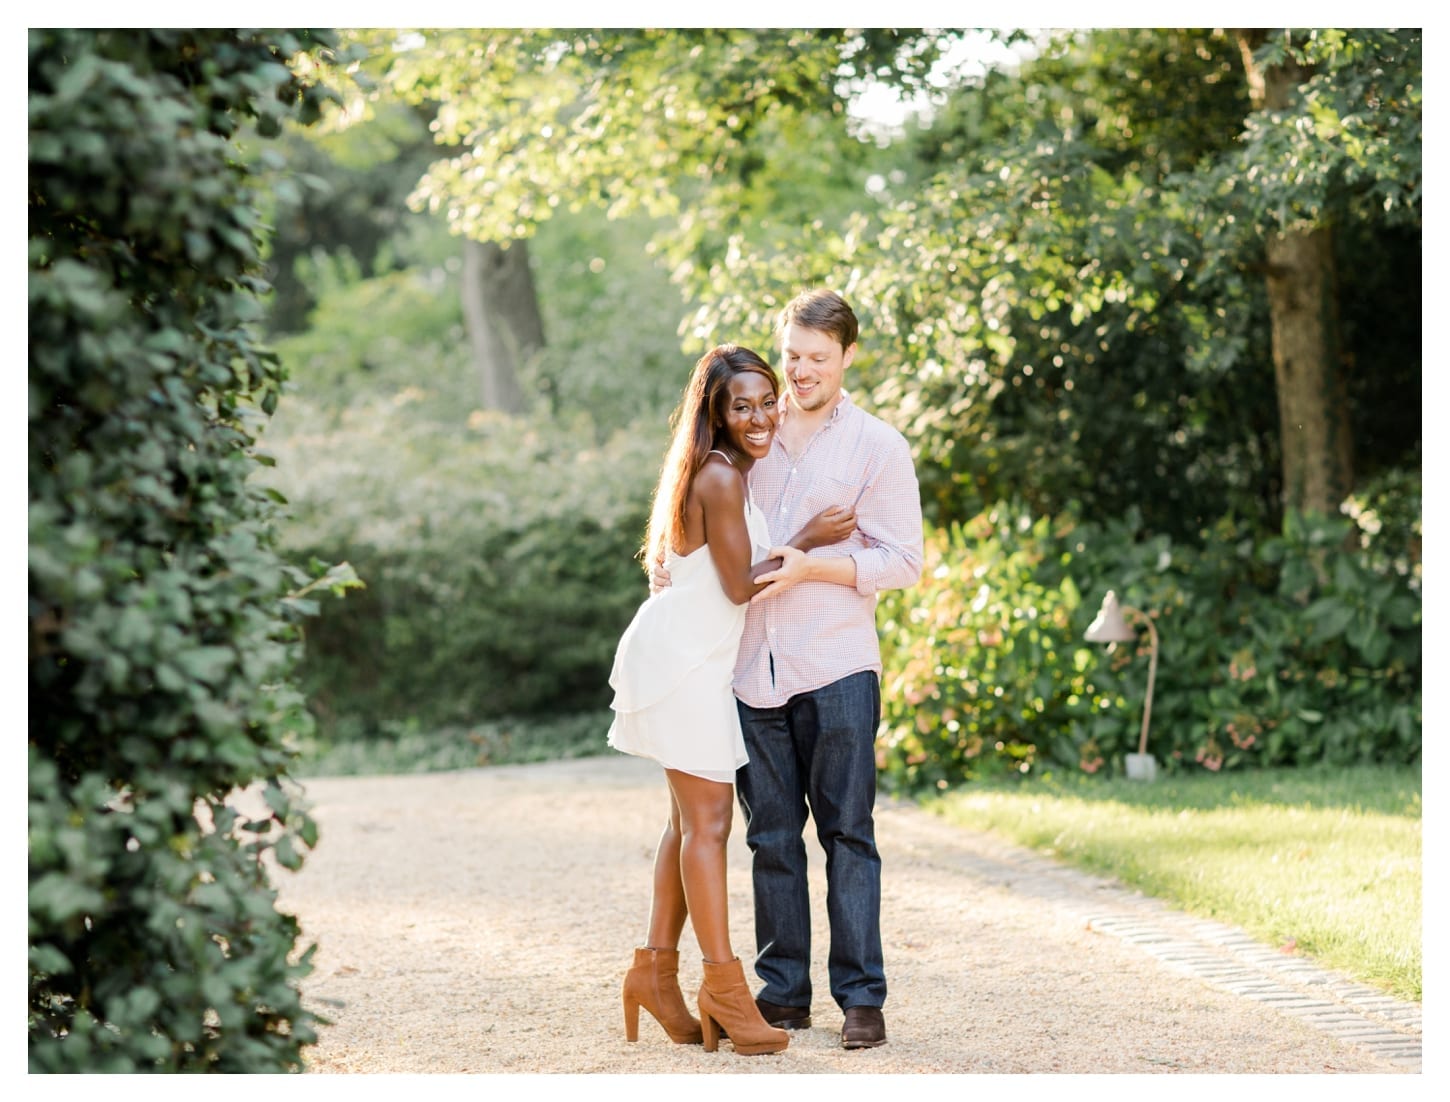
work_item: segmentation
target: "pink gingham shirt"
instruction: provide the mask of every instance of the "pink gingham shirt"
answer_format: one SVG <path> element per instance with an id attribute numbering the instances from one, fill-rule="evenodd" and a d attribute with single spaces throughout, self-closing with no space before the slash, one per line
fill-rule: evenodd
<path id="1" fill-rule="evenodd" d="M 830 505 L 855 506 L 858 528 L 847 541 L 810 552 L 813 556 L 851 555 L 856 563 L 856 587 L 817 581 L 799 582 L 780 595 L 749 604 L 734 674 L 734 693 L 744 704 L 760 708 L 782 706 L 792 697 L 865 670 L 882 671 L 875 617 L 878 590 L 909 587 L 918 580 L 923 560 L 923 528 L 917 479 L 906 440 L 898 431 L 857 406 L 844 391 L 830 418 L 806 443 L 798 456 L 790 456 L 778 435 L 769 454 L 754 464 L 749 477 L 752 499 L 765 514 L 773 541 L 779 546 L 795 535 L 809 519 Z"/>

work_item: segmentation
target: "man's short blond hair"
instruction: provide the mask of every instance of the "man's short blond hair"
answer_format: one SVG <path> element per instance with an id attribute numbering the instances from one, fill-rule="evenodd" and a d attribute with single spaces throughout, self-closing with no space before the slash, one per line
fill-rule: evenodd
<path id="1" fill-rule="evenodd" d="M 843 350 L 856 343 L 859 332 L 858 321 L 852 309 L 839 294 L 830 290 L 810 290 L 798 295 L 782 309 L 777 321 L 776 332 L 777 343 L 782 338 L 786 327 L 792 324 L 829 335 L 839 343 Z"/>

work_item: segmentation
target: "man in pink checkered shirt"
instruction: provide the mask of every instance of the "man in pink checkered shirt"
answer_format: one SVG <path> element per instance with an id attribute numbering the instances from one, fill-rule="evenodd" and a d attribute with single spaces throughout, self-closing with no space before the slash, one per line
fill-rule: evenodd
<path id="1" fill-rule="evenodd" d="M 875 736 L 880 717 L 880 653 L 875 618 L 877 592 L 915 584 L 923 562 L 923 532 L 918 485 L 908 445 L 899 432 L 857 406 L 841 384 L 857 350 L 858 322 L 849 305 L 833 291 L 803 292 L 782 310 L 777 329 L 787 390 L 771 454 L 757 461 L 749 476 L 752 500 L 766 515 L 774 539 L 783 540 L 831 505 L 854 514 L 855 529 L 845 541 L 787 560 L 749 607 L 733 682 L 749 761 L 737 774 L 738 797 L 746 823 L 755 900 L 756 972 L 764 984 L 756 1000 L 765 1019 L 780 1028 L 803 1029 L 811 1025 L 810 910 L 804 833 L 808 812 L 826 857 L 830 989 L 845 1016 L 840 1043 L 847 1049 L 875 1047 L 887 1040 L 882 1009 L 887 993 L 880 935 L 880 861 L 874 838 Z"/>

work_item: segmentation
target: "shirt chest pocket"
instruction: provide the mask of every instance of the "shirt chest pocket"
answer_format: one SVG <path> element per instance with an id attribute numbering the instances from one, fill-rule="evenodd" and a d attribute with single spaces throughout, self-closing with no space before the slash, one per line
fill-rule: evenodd
<path id="1" fill-rule="evenodd" d="M 813 517 L 829 507 L 854 508 L 861 487 L 853 481 L 821 475 L 811 480 L 809 484 L 802 486 L 792 512 L 797 529 Z"/>

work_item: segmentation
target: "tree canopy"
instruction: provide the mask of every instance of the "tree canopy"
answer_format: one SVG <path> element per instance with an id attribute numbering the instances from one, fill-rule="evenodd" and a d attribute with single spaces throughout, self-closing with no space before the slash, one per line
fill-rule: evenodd
<path id="1" fill-rule="evenodd" d="M 1264 281 L 1266 242 L 1299 226 L 1418 226 L 1420 203 L 1420 40 L 1418 31 L 1289 30 L 1244 37 L 1208 30 L 1091 30 L 1048 36 L 1019 72 L 994 72 L 951 89 L 941 110 L 884 153 L 846 125 L 853 80 L 868 77 L 920 89 L 959 32 L 918 31 L 662 30 L 425 31 L 371 42 L 377 91 L 434 107 L 434 135 L 449 151 L 424 175 L 413 201 L 444 213 L 458 232 L 498 241 L 525 236 L 554 211 L 596 204 L 616 215 L 639 208 L 667 219 L 658 241 L 688 297 L 700 305 L 686 328 L 696 346 L 724 338 L 765 341 L 772 311 L 802 285 L 829 282 L 856 299 L 868 322 L 862 362 L 876 402 L 914 441 L 942 516 L 964 515 L 993 497 L 1022 493 L 1049 509 L 1073 500 L 1116 511 L 1128 500 L 1142 501 L 1155 522 L 1189 530 L 1229 506 L 1272 520 L 1283 506 L 1333 509 L 1339 499 L 1305 498 L 1296 465 L 1281 473 L 1285 429 L 1269 407 L 1247 410 L 1222 396 L 1293 385 L 1270 370 L 1278 349 L 1280 297 Z M 1254 82 L 1293 64 L 1293 102 L 1255 103 Z M 1329 381 L 1340 380 L 1337 316 L 1317 355 Z M 1342 400 L 1311 411 L 1330 421 L 1346 411 Z M 1372 455 L 1370 471 L 1403 457 Z"/>

